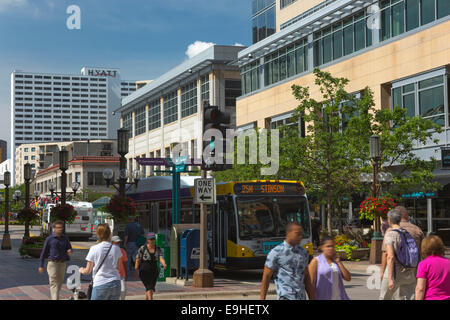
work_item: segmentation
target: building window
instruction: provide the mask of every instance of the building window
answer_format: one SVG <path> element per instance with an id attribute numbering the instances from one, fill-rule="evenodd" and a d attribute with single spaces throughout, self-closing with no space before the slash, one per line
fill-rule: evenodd
<path id="1" fill-rule="evenodd" d="M 318 66 L 365 48 L 372 44 L 372 35 L 371 31 L 367 26 L 367 21 L 368 17 L 364 11 L 360 11 L 352 16 L 334 24 L 320 31 L 314 33 L 314 66 Z"/>
<path id="2" fill-rule="evenodd" d="M 280 0 L 280 9 L 282 9 L 297 1 L 298 0 Z"/>
<path id="3" fill-rule="evenodd" d="M 241 69 L 241 77 L 242 93 L 245 94 L 258 90 L 260 87 L 260 78 L 259 63 L 260 62 L 257 61 L 245 66 Z"/>
<path id="4" fill-rule="evenodd" d="M 253 2 L 253 7 L 252 28 L 253 40 L 253 44 L 275 33 L 275 27 L 276 21 L 275 17 L 276 15 L 275 4 L 275 0 L 258 0 Z"/>
<path id="5" fill-rule="evenodd" d="M 183 118 L 196 113 L 197 111 L 197 86 L 196 81 L 194 81 L 181 88 L 181 117 Z"/>
<path id="6" fill-rule="evenodd" d="M 135 134 L 136 136 L 141 134 L 145 132 L 146 126 L 145 106 L 138 108 L 135 112 Z"/>
<path id="7" fill-rule="evenodd" d="M 434 21 L 434 20 L 442 18 L 450 14 L 450 2 L 445 0 L 380 0 L 381 16 L 381 21 L 380 40 L 383 41 L 419 27 Z"/>
<path id="8" fill-rule="evenodd" d="M 161 116 L 160 99 L 158 99 L 148 104 L 150 105 L 149 106 L 149 117 L 148 121 L 149 125 L 149 130 L 152 130 L 160 127 L 161 125 Z"/>
<path id="9" fill-rule="evenodd" d="M 232 106 L 236 106 L 236 98 L 240 96 L 241 96 L 241 80 L 225 79 L 225 106 L 227 107 Z"/>
<path id="10" fill-rule="evenodd" d="M 79 183 L 81 183 L 81 172 L 75 172 L 75 181 Z"/>
<path id="11" fill-rule="evenodd" d="M 283 125 L 290 127 L 297 127 L 300 135 L 301 137 L 305 137 L 305 125 L 303 119 L 300 118 L 298 121 L 294 121 L 292 117 L 292 112 L 290 113 L 279 116 L 273 117 L 270 122 L 270 128 L 272 129 L 276 129 Z"/>
<path id="12" fill-rule="evenodd" d="M 264 84 L 267 86 L 306 71 L 308 67 L 308 57 L 307 40 L 303 39 L 294 44 L 290 45 L 275 52 L 269 55 L 265 56 L 264 61 L 265 61 L 264 68 Z"/>
<path id="13" fill-rule="evenodd" d="M 202 76 L 200 80 L 201 84 L 201 96 L 202 104 L 204 100 L 205 101 L 209 102 L 210 99 L 209 94 L 210 90 L 209 87 L 209 74 L 206 75 Z"/>
<path id="14" fill-rule="evenodd" d="M 131 132 L 132 128 L 132 113 L 127 113 L 129 114 L 125 114 L 123 118 L 123 123 L 122 127 L 127 130 Z"/>
<path id="15" fill-rule="evenodd" d="M 173 91 L 173 92 L 165 96 L 164 97 L 164 124 L 168 124 L 178 120 L 178 98 L 177 91 Z"/>
<path id="16" fill-rule="evenodd" d="M 449 116 L 448 107 L 449 101 L 447 101 L 447 109 L 445 99 L 446 94 L 445 90 L 449 91 L 445 86 L 446 74 L 438 74 L 443 72 L 438 71 L 436 72 L 398 82 L 393 84 L 391 95 L 391 106 L 399 106 L 407 110 L 407 115 L 410 117 L 421 115 L 424 119 L 429 119 L 436 124 L 445 127 L 446 123 L 445 118 Z"/>

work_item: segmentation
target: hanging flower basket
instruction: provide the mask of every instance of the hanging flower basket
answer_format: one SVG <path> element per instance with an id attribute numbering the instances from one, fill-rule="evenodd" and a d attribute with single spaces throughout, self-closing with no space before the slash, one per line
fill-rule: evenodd
<path id="1" fill-rule="evenodd" d="M 17 213 L 17 221 L 18 219 L 19 223 L 24 224 L 28 221 L 28 223 L 32 224 L 38 222 L 40 217 L 40 215 L 38 211 L 31 208 L 24 208 Z"/>
<path id="2" fill-rule="evenodd" d="M 65 222 L 69 224 L 74 222 L 77 213 L 73 206 L 69 204 L 57 204 L 55 207 L 51 208 L 51 212 L 50 216 L 51 222 L 54 222 L 60 220 Z"/>
<path id="3" fill-rule="evenodd" d="M 136 205 L 133 199 L 125 197 L 126 198 L 122 198 L 118 195 L 114 195 L 110 200 L 109 204 L 105 206 L 107 212 L 111 215 L 115 222 L 119 222 L 126 223 L 129 216 L 136 216 Z"/>
<path id="4" fill-rule="evenodd" d="M 360 206 L 360 219 L 367 219 L 372 220 L 376 217 L 380 217 L 385 218 L 387 217 L 387 213 L 397 205 L 392 198 L 382 197 L 369 197 L 363 201 Z"/>

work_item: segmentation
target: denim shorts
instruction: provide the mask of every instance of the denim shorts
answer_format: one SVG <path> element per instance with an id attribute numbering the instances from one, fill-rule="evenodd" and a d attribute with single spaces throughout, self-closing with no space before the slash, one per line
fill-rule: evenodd
<path id="1" fill-rule="evenodd" d="M 103 284 L 104 285 L 94 286 L 93 288 L 91 300 L 118 300 L 120 299 L 121 289 L 121 281 L 119 280 L 113 280 L 113 281 Z"/>

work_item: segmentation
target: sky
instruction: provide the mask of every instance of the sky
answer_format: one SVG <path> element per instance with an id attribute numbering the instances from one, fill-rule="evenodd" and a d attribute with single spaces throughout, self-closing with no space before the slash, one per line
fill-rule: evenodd
<path id="1" fill-rule="evenodd" d="M 251 45 L 251 0 L 0 0 L 0 139 L 8 141 L 8 157 L 10 150 L 11 113 L 11 88 L 10 76 L 13 69 L 30 72 L 79 74 L 83 66 L 119 68 L 121 72 L 121 78 L 125 80 L 147 80 L 154 79 L 213 44 L 226 45 Z M 73 12 L 66 13 L 70 5 L 79 6 L 81 19 L 80 29 L 69 29 L 66 24 Z"/>

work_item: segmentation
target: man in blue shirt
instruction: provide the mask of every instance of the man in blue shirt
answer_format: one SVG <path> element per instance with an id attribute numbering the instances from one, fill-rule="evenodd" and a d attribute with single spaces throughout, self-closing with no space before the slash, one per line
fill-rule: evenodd
<path id="1" fill-rule="evenodd" d="M 127 253 L 128 265 L 129 270 L 132 271 L 134 268 L 134 266 L 138 249 L 137 244 L 137 240 L 140 235 L 144 234 L 144 231 L 140 225 L 135 222 L 133 216 L 129 216 L 129 222 L 125 229 L 124 240 L 124 246 Z"/>
<path id="2" fill-rule="evenodd" d="M 53 222 L 53 228 L 54 234 L 46 238 L 40 258 L 39 272 L 43 274 L 44 259 L 48 259 L 47 271 L 49 277 L 50 291 L 52 300 L 59 300 L 59 295 L 64 279 L 66 268 L 66 261 L 70 260 L 70 256 L 72 253 L 72 248 L 68 237 L 63 234 L 63 230 L 64 222 L 60 221 Z"/>
<path id="3" fill-rule="evenodd" d="M 315 300 L 315 287 L 312 285 L 308 270 L 308 253 L 300 244 L 303 233 L 301 225 L 297 222 L 291 222 L 286 227 L 286 237 L 284 242 L 278 245 L 270 251 L 267 257 L 264 269 L 262 280 L 260 296 L 261 300 L 265 300 L 271 278 L 275 274 L 276 291 L 278 300 L 306 300 L 306 292 L 310 300 Z"/>

